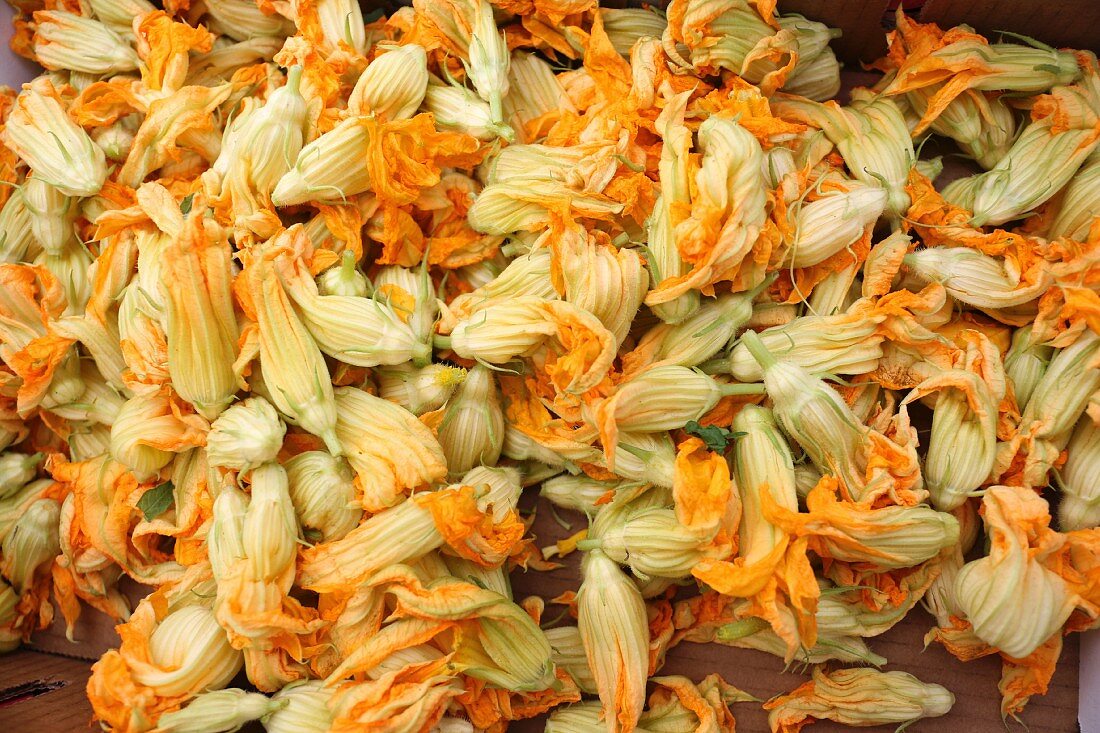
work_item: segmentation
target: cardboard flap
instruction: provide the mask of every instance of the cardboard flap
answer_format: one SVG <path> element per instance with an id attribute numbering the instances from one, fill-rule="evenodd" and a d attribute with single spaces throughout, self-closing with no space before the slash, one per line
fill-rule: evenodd
<path id="1" fill-rule="evenodd" d="M 1100 3 L 1095 0 L 1059 0 L 1055 2 L 1040 0 L 928 0 L 921 12 L 921 20 L 935 23 L 945 28 L 965 23 L 992 39 L 998 31 L 1008 31 L 1029 36 L 1052 46 L 1100 51 Z"/>

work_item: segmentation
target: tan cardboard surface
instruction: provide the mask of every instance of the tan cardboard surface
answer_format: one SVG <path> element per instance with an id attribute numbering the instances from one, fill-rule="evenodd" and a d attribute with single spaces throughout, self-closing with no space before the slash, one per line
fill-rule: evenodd
<path id="1" fill-rule="evenodd" d="M 921 11 L 921 20 L 934 22 L 945 28 L 962 23 L 969 24 L 985 35 L 993 37 L 997 31 L 1008 31 L 1029 36 L 1056 47 L 1068 47 L 1100 51 L 1100 3 L 1096 0 L 927 0 Z"/>

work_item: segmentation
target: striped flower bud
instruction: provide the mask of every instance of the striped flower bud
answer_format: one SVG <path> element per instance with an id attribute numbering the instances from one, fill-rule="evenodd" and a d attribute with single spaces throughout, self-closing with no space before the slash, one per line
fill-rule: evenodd
<path id="1" fill-rule="evenodd" d="M 1042 379 L 1054 351 L 1052 347 L 1036 342 L 1032 327 L 1026 326 L 1016 330 L 1013 335 L 1010 348 L 1004 358 L 1004 371 L 1012 383 L 1017 404 L 1021 409 L 1026 407 L 1036 387 Z"/>
<path id="2" fill-rule="evenodd" d="M 601 481 L 584 475 L 576 475 L 563 474 L 543 481 L 539 493 L 543 497 L 559 508 L 590 514 L 594 514 L 600 509 L 596 502 L 619 486 L 618 482 Z"/>
<path id="3" fill-rule="evenodd" d="M 72 316 L 83 314 L 92 295 L 94 256 L 80 241 L 73 240 L 57 254 L 43 253 L 35 263 L 45 267 L 57 280 L 64 292 L 66 302 L 65 315 Z"/>
<path id="4" fill-rule="evenodd" d="M 668 25 L 663 15 L 650 8 L 602 8 L 598 11 L 602 17 L 604 30 L 616 52 L 629 60 L 631 50 L 636 41 L 644 37 L 661 38 Z"/>
<path id="5" fill-rule="evenodd" d="M 412 43 L 393 48 L 376 57 L 361 74 L 348 99 L 348 112 L 356 115 L 372 113 L 382 118 L 391 120 L 411 118 L 425 100 L 429 79 L 426 53 L 423 47 Z"/>
<path id="6" fill-rule="evenodd" d="M 539 120 L 553 119 L 561 110 L 575 111 L 575 107 L 557 78 L 550 64 L 536 54 L 515 50 L 512 54 L 509 70 L 509 93 L 503 100 L 506 120 L 515 132 L 517 142 L 528 142 L 527 126 Z"/>
<path id="7" fill-rule="evenodd" d="M 48 255 L 60 255 L 71 245 L 75 243 L 76 236 L 74 226 L 79 210 L 76 198 L 64 194 L 32 173 L 24 183 L 22 197 L 30 217 L 30 227 L 36 241 Z"/>
<path id="8" fill-rule="evenodd" d="M 1100 525 L 1100 427 L 1088 414 L 1081 417 L 1066 447 L 1066 461 L 1056 477 L 1062 494 L 1058 509 L 1059 525 L 1063 531 L 1090 529 Z"/>
<path id="9" fill-rule="evenodd" d="M 645 604 L 638 589 L 619 567 L 599 549 L 586 554 L 582 562 L 582 582 L 577 598 L 579 631 L 602 705 L 606 729 L 609 733 L 628 732 L 635 728 L 643 709 L 649 661 L 649 631 Z"/>
<path id="10" fill-rule="evenodd" d="M 188 605 L 171 612 L 157 625 L 148 642 L 149 664 L 133 668 L 131 674 L 135 681 L 153 689 L 160 696 L 192 695 L 200 691 L 223 689 L 240 670 L 243 660 L 241 652 L 231 646 L 225 631 L 219 624 L 212 610 L 200 605 Z"/>
<path id="11" fill-rule="evenodd" d="M 271 404 L 262 397 L 251 397 L 229 407 L 211 424 L 206 446 L 210 465 L 228 468 L 241 472 L 247 472 L 265 463 L 274 461 L 282 445 L 286 427 Z"/>
<path id="12" fill-rule="evenodd" d="M 681 525 L 674 510 L 661 507 L 649 507 L 630 514 L 625 521 L 606 528 L 599 536 L 580 541 L 577 549 L 588 550 L 599 549 L 614 562 L 627 565 L 636 576 L 643 580 L 655 577 L 678 579 L 688 577 L 693 567 L 706 556 L 706 545 L 713 536 L 713 529 L 694 528 Z"/>
<path id="13" fill-rule="evenodd" d="M 1067 185 L 1058 204 L 1057 213 L 1044 234 L 1051 239 L 1065 237 L 1079 241 L 1086 241 L 1089 230 L 1100 213 L 1100 207 L 1097 203 L 1100 198 L 1100 148 L 1094 148 L 1092 153 Z"/>
<path id="14" fill-rule="evenodd" d="M 670 436 L 664 432 L 640 432 L 620 431 L 613 455 L 613 461 L 604 461 L 614 466 L 613 471 L 619 476 L 627 480 L 651 484 L 655 486 L 672 487 L 675 468 L 676 447 Z"/>
<path id="15" fill-rule="evenodd" d="M 785 325 L 772 327 L 755 334 L 768 350 L 781 361 L 799 366 L 811 372 L 850 375 L 867 373 L 876 369 L 883 354 L 882 348 L 883 336 L 878 333 L 878 322 L 871 318 L 853 318 L 851 314 L 842 313 L 826 316 L 810 315 L 798 318 Z M 743 340 L 734 347 L 729 358 L 729 372 L 736 379 L 743 381 L 755 381 L 763 378 L 764 370 L 751 353 L 747 342 Z"/>
<path id="16" fill-rule="evenodd" d="M 362 508 L 357 503 L 353 472 L 344 459 L 334 457 L 323 451 L 306 451 L 290 459 L 285 465 L 289 483 L 289 491 L 296 515 L 307 540 L 311 542 L 325 542 L 340 539 L 357 526 L 363 514 Z"/>
<path id="17" fill-rule="evenodd" d="M 213 22 L 209 24 L 210 30 L 227 36 L 235 40 L 242 41 L 258 36 L 271 36 L 285 38 L 294 33 L 294 23 L 277 13 L 265 13 L 254 3 L 247 0 L 211 0 L 204 5 Z"/>
<path id="18" fill-rule="evenodd" d="M 110 453 L 113 458 L 128 467 L 139 481 L 146 481 L 155 477 L 159 471 L 171 462 L 175 451 L 203 444 L 205 440 L 206 422 L 196 415 L 180 416 L 178 410 L 164 391 L 158 392 L 137 394 L 126 402 L 119 411 L 111 427 Z"/>
<path id="19" fill-rule="evenodd" d="M 325 43 L 333 50 L 345 46 L 359 54 L 365 54 L 367 50 L 367 38 L 364 20 L 361 9 L 357 2 L 346 0 L 320 0 L 315 6 L 319 23 Z"/>
<path id="20" fill-rule="evenodd" d="M 563 205 L 568 205 L 575 216 L 606 219 L 623 211 L 623 205 L 602 195 L 578 192 L 561 181 L 541 180 L 527 180 L 520 182 L 494 184 L 484 187 L 468 211 L 467 220 L 472 229 L 478 232 L 503 236 L 522 231 L 535 231 L 546 225 L 552 218 L 552 211 Z"/>
<path id="21" fill-rule="evenodd" d="M 303 147 L 299 153 L 293 167 L 280 179 L 271 194 L 272 204 L 281 207 L 304 203 L 311 200 L 338 201 L 370 189 L 371 185 L 369 170 L 361 161 L 368 144 L 368 134 L 361 123 L 361 118 L 353 116 L 347 118 Z"/>
<path id="22" fill-rule="evenodd" d="M 768 394 L 772 401 L 775 416 L 788 434 L 804 448 L 815 465 L 824 472 L 837 475 L 856 501 L 865 489 L 865 476 L 857 462 L 867 431 L 837 392 L 795 363 L 777 359 L 751 330 L 743 336 L 742 342 L 760 365 Z"/>
<path id="23" fill-rule="evenodd" d="M 369 284 L 366 277 L 358 268 L 354 252 L 350 250 L 345 250 L 342 255 L 340 264 L 326 270 L 317 276 L 316 280 L 318 292 L 323 296 L 334 295 L 349 297 L 367 297 L 370 291 Z"/>
<path id="24" fill-rule="evenodd" d="M 504 120 L 502 101 L 509 91 L 509 77 L 510 53 L 504 37 L 498 30 L 493 15 L 493 8 L 487 0 L 478 0 L 475 7 L 469 47 L 469 61 L 467 65 L 467 74 L 481 98 L 489 103 L 492 121 L 502 125 Z M 506 140 L 512 138 L 510 129 L 503 136 Z"/>
<path id="25" fill-rule="evenodd" d="M 285 706 L 282 702 L 273 700 L 264 695 L 235 688 L 199 693 L 185 708 L 167 713 L 157 720 L 156 733 L 207 733 L 211 731 L 235 731 L 246 723 L 260 719 Z"/>
<path id="26" fill-rule="evenodd" d="M 1024 471 L 1024 482 L 1031 486 L 1046 486 L 1048 471 L 1059 458 L 1078 420 L 1085 411 L 1091 396 L 1100 386 L 1100 370 L 1095 367 L 1097 355 L 1100 351 L 1100 337 L 1086 330 L 1073 344 L 1058 351 L 1052 359 L 1022 413 L 1018 435 L 1026 441 L 1027 449 Z"/>
<path id="27" fill-rule="evenodd" d="M 793 731 L 814 720 L 830 720 L 847 726 L 871 726 L 887 724 L 908 724 L 923 718 L 939 717 L 948 713 L 955 702 L 954 695 L 941 685 L 922 682 L 908 673 L 897 671 L 883 672 L 870 668 L 839 669 L 827 673 L 823 667 L 815 667 L 812 680 L 789 693 L 769 700 L 764 706 L 769 711 L 769 724 L 773 731 Z"/>
<path id="28" fill-rule="evenodd" d="M 277 409 L 290 421 L 322 439 L 330 453 L 341 455 L 342 449 L 335 433 L 336 407 L 328 369 L 315 341 L 292 307 L 291 302 L 266 254 L 258 253 L 245 269 L 243 276 L 250 286 L 259 334 L 259 354 L 269 398 Z M 292 228 L 280 236 L 304 236 L 302 229 Z"/>
<path id="29" fill-rule="evenodd" d="M 0 653 L 6 653 L 18 648 L 22 640 L 20 635 L 11 627 L 16 619 L 17 605 L 19 601 L 19 596 L 9 584 L 0 579 L 0 628 Z"/>
<path id="30" fill-rule="evenodd" d="M 1049 94 L 1039 98 L 1032 110 L 1032 122 L 1026 126 L 1007 152 L 994 167 L 969 179 L 959 179 L 946 187 L 942 193 L 947 201 L 972 211 L 974 215 L 970 221 L 974 226 L 999 225 L 1027 214 L 1056 194 L 1075 174 L 1096 146 L 1095 129 L 1100 122 L 1100 99 L 1095 91 L 1080 87 L 1058 87 Z"/>
<path id="31" fill-rule="evenodd" d="M 504 418 L 497 384 L 490 370 L 480 364 L 473 367 L 448 403 L 438 430 L 439 441 L 446 456 L 449 473 L 452 477 L 460 475 L 479 465 L 494 466 L 499 458 L 504 438 Z"/>
<path id="32" fill-rule="evenodd" d="M 887 201 L 887 192 L 878 186 L 852 185 L 849 190 L 831 194 L 799 207 L 794 217 L 793 227 L 794 233 L 782 262 L 784 266 L 798 268 L 816 265 L 855 243 L 864 235 L 867 227 L 872 226 L 882 213 Z"/>
<path id="33" fill-rule="evenodd" d="M 153 5 L 145 0 L 89 0 L 88 4 L 95 18 L 106 24 L 121 34 L 132 33 L 133 19 L 156 9 Z"/>
<path id="34" fill-rule="evenodd" d="M 464 317 L 483 306 L 487 302 L 524 296 L 532 296 L 542 298 L 553 298 L 557 295 L 550 276 L 552 256 L 549 248 L 538 248 L 515 258 L 486 282 L 477 286 L 472 292 L 459 295 L 448 304 L 448 310 L 457 317 Z"/>
<path id="35" fill-rule="evenodd" d="M 412 269 L 394 265 L 379 268 L 374 277 L 375 297 L 384 302 L 404 319 L 419 339 L 425 342 L 429 340 L 439 314 L 438 297 L 427 268 Z"/>
<path id="36" fill-rule="evenodd" d="M 986 170 L 993 168 L 1008 152 L 1015 139 L 1017 130 L 1014 112 L 1000 97 L 993 96 L 974 90 L 968 90 L 950 101 L 928 126 L 934 132 L 952 139 L 969 155 Z M 934 86 L 911 90 L 905 97 L 922 120 L 926 117 L 929 102 L 942 87 Z M 917 132 L 923 130 L 923 125 L 918 125 Z"/>
<path id="37" fill-rule="evenodd" d="M 682 322 L 674 325 L 662 323 L 649 330 L 639 341 L 633 352 L 623 359 L 631 363 L 669 363 L 687 367 L 696 367 L 724 349 L 752 315 L 752 302 L 758 293 L 756 289 L 743 293 L 722 294 L 712 299 L 706 299 L 694 313 Z"/>
<path id="38" fill-rule="evenodd" d="M 1044 269 L 1033 284 L 1021 283 L 1019 274 L 1010 273 L 1005 261 L 966 246 L 954 247 L 931 247 L 905 255 L 904 263 L 916 276 L 923 280 L 942 284 L 949 295 L 966 304 L 981 309 L 999 309 L 1022 305 L 1039 297 L 1050 287 L 1052 280 L 1050 274 Z"/>
<path id="39" fill-rule="evenodd" d="M 57 70 L 67 70 L 102 76 L 136 70 L 140 63 L 138 56 L 131 45 L 107 25 L 99 21 L 61 10 L 44 10 L 35 12 L 34 54 L 38 62 L 48 69 Z"/>
<path id="40" fill-rule="evenodd" d="M 263 722 L 266 733 L 327 733 L 331 730 L 333 719 L 329 704 L 335 689 L 327 686 L 323 680 L 305 680 L 288 684 L 271 697 L 272 703 L 285 703 L 284 706 L 271 712 Z"/>
<path id="41" fill-rule="evenodd" d="M 0 263 L 20 263 L 35 258 L 42 250 L 34 233 L 33 224 L 34 219 L 22 192 L 18 189 L 12 191 L 9 197 L 0 209 Z"/>
<path id="42" fill-rule="evenodd" d="M 989 555 L 962 566 L 957 575 L 954 590 L 960 608 L 972 625 L 974 633 L 983 641 L 1014 658 L 1025 658 L 1061 628 L 1074 609 L 1076 598 L 1059 575 L 1043 566 L 1041 561 L 1060 545 L 1043 538 L 1054 533 L 1048 527 L 1049 517 L 1047 502 L 1028 488 L 995 486 L 989 488 L 982 500 L 983 517 L 990 542 Z"/>
<path id="43" fill-rule="evenodd" d="M 686 367 L 674 365 L 658 365 L 638 374 L 620 385 L 613 395 L 600 403 L 595 411 L 594 422 L 598 428 L 609 464 L 613 464 L 612 456 L 619 439 L 618 431 L 649 432 L 673 430 L 684 426 L 687 422 L 700 419 L 715 406 L 723 395 L 762 394 L 762 385 L 723 384 L 706 375 Z"/>
<path id="44" fill-rule="evenodd" d="M 448 471 L 444 451 L 430 429 L 398 405 L 354 388 L 344 387 L 336 389 L 335 403 L 337 414 L 335 432 L 358 479 L 364 509 L 375 512 L 396 504 L 407 490 L 442 480 Z"/>
<path id="45" fill-rule="evenodd" d="M 832 49 L 827 47 L 816 55 L 804 60 L 800 53 L 799 59 L 794 69 L 782 86 L 782 90 L 789 94 L 801 96 L 816 101 L 823 102 L 837 96 L 841 87 L 841 65 Z M 786 18 L 780 18 L 781 24 Z"/>
<path id="46" fill-rule="evenodd" d="M 747 404 L 738 413 L 731 427 L 735 432 L 743 433 L 734 445 L 734 483 L 740 495 L 742 510 L 738 534 L 738 555 L 749 565 L 760 561 L 769 556 L 785 537 L 784 533 L 764 518 L 761 495 L 765 491 L 769 492 L 773 502 L 792 511 L 798 511 L 798 496 L 796 488 L 796 477 L 790 449 L 770 410 Z"/>
<path id="47" fill-rule="evenodd" d="M 625 339 L 648 288 L 648 274 L 644 267 L 642 258 L 632 250 L 599 245 L 584 236 L 580 237 L 564 236 L 559 243 L 558 259 L 564 284 L 564 299 L 586 310 L 596 316 L 614 336 L 617 346 Z M 575 247 L 568 246 L 565 242 L 574 242 Z"/>
<path id="48" fill-rule="evenodd" d="M 7 118 L 0 140 L 21 158 L 42 180 L 68 196 L 91 196 L 99 192 L 107 176 L 104 153 L 68 115 L 63 103 L 49 80 L 44 75 L 27 84 L 17 98 Z"/>
<path id="49" fill-rule="evenodd" d="M 426 110 L 432 113 L 439 128 L 458 131 L 484 141 L 490 141 L 512 133 L 511 127 L 494 122 L 490 105 L 465 87 L 448 85 L 429 85 L 424 96 L 424 105 Z"/>
<path id="50" fill-rule="evenodd" d="M 502 364 L 516 358 L 527 358 L 541 352 L 551 352 L 561 356 L 548 368 L 556 386 L 566 392 L 583 393 L 603 379 L 615 356 L 616 347 L 613 336 L 594 315 L 569 303 L 524 296 L 490 304 L 455 325 L 448 340 L 442 342 L 463 358 L 476 359 L 493 364 Z"/>
<path id="51" fill-rule="evenodd" d="M 35 478 L 38 466 L 44 457 L 43 453 L 27 454 L 12 452 L 0 453 L 0 501 L 16 492 Z"/>
<path id="52" fill-rule="evenodd" d="M 544 630 L 544 634 L 551 645 L 553 662 L 559 669 L 563 669 L 570 676 L 581 691 L 590 694 L 597 694 L 598 690 L 594 676 L 589 668 L 584 646 L 578 626 L 560 626 Z M 606 728 L 601 724 L 597 729 L 602 733 Z"/>
<path id="53" fill-rule="evenodd" d="M 380 396 L 403 407 L 418 416 L 438 409 L 447 403 L 459 385 L 465 380 L 467 373 L 465 369 L 440 363 L 434 363 L 424 367 L 416 367 L 411 364 L 398 365 L 374 371 Z"/>
<path id="54" fill-rule="evenodd" d="M 367 298 L 336 295 L 319 295 L 315 281 L 300 258 L 289 263 L 283 279 L 287 292 L 293 300 L 303 323 L 322 352 L 347 364 L 366 367 L 401 364 L 411 360 L 419 364 L 426 364 L 430 359 L 432 347 L 420 340 L 418 335 L 393 306 L 382 297 Z"/>
<path id="55" fill-rule="evenodd" d="M 243 529 L 245 517 L 249 504 L 248 495 L 234 487 L 225 489 L 219 493 L 213 504 L 213 519 L 207 540 L 209 557 L 214 578 L 220 582 L 230 576 L 238 562 L 246 558 L 246 554 L 243 542 Z"/>
<path id="56" fill-rule="evenodd" d="M 0 548 L 0 571 L 19 595 L 29 590 L 40 570 L 48 574 L 48 566 L 60 553 L 59 536 L 60 503 L 52 499 L 39 499 L 26 508 L 3 538 Z"/>
<path id="57" fill-rule="evenodd" d="M 250 565 L 250 572 L 256 580 L 276 581 L 288 571 L 292 571 L 297 550 L 298 526 L 289 492 L 287 472 L 277 463 L 266 463 L 253 470 L 250 476 L 251 497 L 244 518 L 241 534 L 241 546 Z"/>
<path id="58" fill-rule="evenodd" d="M 992 471 L 996 457 L 998 404 L 1000 400 L 984 382 L 970 371 L 954 370 L 947 374 L 927 380 L 916 387 L 916 394 L 925 394 L 937 384 L 962 384 L 961 388 L 948 387 L 939 393 L 933 413 L 931 432 L 923 468 L 924 479 L 933 505 L 942 512 L 955 509 L 984 484 Z"/>
<path id="59" fill-rule="evenodd" d="M 229 403 L 240 387 L 234 367 L 237 351 L 238 330 L 231 286 L 233 277 L 232 250 L 226 239 L 210 235 L 205 226 L 203 216 L 195 211 L 184 222 L 183 231 L 162 250 L 163 260 L 160 269 L 160 290 L 164 295 L 165 331 L 168 347 L 168 371 L 177 392 L 208 419 L 214 419 Z"/>

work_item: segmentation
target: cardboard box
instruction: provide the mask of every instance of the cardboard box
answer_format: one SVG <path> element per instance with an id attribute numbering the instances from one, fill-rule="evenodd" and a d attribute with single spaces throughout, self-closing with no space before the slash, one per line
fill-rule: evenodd
<path id="1" fill-rule="evenodd" d="M 75 632 L 76 643 L 67 641 L 61 622 L 41 633 L 27 647 L 0 657 L 0 723 L 13 732 L 60 733 L 87 730 L 92 726 L 92 712 L 84 693 L 91 662 L 118 641 L 110 619 L 87 608 Z M 999 660 L 990 657 L 963 665 L 937 644 L 923 650 L 922 637 L 933 621 L 918 608 L 890 632 L 870 640 L 873 650 L 889 659 L 886 669 L 909 671 L 924 681 L 942 683 L 957 696 L 956 706 L 946 717 L 919 722 L 912 730 L 928 733 L 999 733 L 1006 728 L 999 715 Z M 1087 0 L 930 0 L 923 5 L 923 18 L 947 25 L 966 22 L 987 34 L 1002 30 L 1028 34 L 1051 44 L 1100 50 L 1100 1 Z M 1031 733 L 1100 733 L 1100 696 L 1090 692 L 1100 689 L 1100 633 L 1069 636 L 1048 695 L 1033 698 L 1021 718 Z M 719 672 L 730 682 L 763 699 L 794 688 L 806 678 L 799 669 L 784 670 L 782 660 L 763 653 L 712 645 L 681 644 L 671 652 L 662 674 L 682 674 L 697 680 L 709 672 Z M 892 3 L 888 0 L 781 0 L 782 11 L 799 13 L 843 29 L 845 35 L 834 44 L 851 73 L 886 50 L 882 20 Z M 549 598 L 579 585 L 576 556 L 555 572 L 513 575 L 515 596 L 538 595 Z M 34 65 L 12 54 L 6 45 L 0 51 L 0 83 L 15 87 L 38 73 Z M 741 731 L 767 731 L 766 715 L 757 704 L 741 704 L 733 708 Z M 568 534 L 542 505 L 533 529 L 542 546 Z M 11 28 L 11 7 L 0 1 L 0 33 L 7 38 Z M 511 729 L 522 732 L 542 730 L 540 720 L 518 722 Z M 814 733 L 849 730 L 824 721 L 813 726 Z M 128 591 L 136 600 L 143 591 L 136 584 Z M 571 516 L 575 529 L 583 526 L 583 517 Z M 891 731 L 893 727 L 880 727 L 868 731 Z"/>

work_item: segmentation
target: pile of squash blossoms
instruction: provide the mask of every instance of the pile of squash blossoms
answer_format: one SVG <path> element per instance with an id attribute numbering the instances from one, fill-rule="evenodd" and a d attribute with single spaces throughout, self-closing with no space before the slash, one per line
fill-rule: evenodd
<path id="1" fill-rule="evenodd" d="M 599 9 L 593 0 L 423 0 L 371 20 L 350 0 L 120 0 L 9 0 L 18 10 L 12 47 L 47 70 L 17 91 L 3 91 L 0 139 L 0 635 L 9 650 L 60 615 L 70 631 L 86 606 L 117 619 L 121 643 L 95 663 L 87 690 L 97 720 L 109 731 L 229 731 L 256 719 L 269 731 L 503 731 L 511 721 L 548 714 L 547 731 L 731 731 L 741 693 L 715 674 L 698 681 L 660 674 L 667 653 L 683 641 L 751 648 L 815 667 L 810 681 L 765 703 L 773 731 L 795 732 L 818 718 L 866 726 L 946 714 L 952 693 L 884 665 L 868 644 L 922 603 L 936 620 L 927 637 L 963 660 L 999 654 L 1005 716 L 1047 688 L 1066 635 L 1100 624 L 1100 142 L 1100 73 L 1093 55 L 898 19 L 876 83 L 842 103 L 831 29 L 756 0 L 673 0 L 666 9 Z M 582 555 L 579 589 L 552 600 L 512 597 L 510 570 L 547 570 L 569 553 Z M 519 504 L 523 491 L 589 517 L 587 529 L 541 549 Z M 973 162 L 969 173 L 936 187 L 943 160 L 917 154 L 929 139 Z M 125 577 L 149 588 L 135 605 L 119 587 Z"/>

